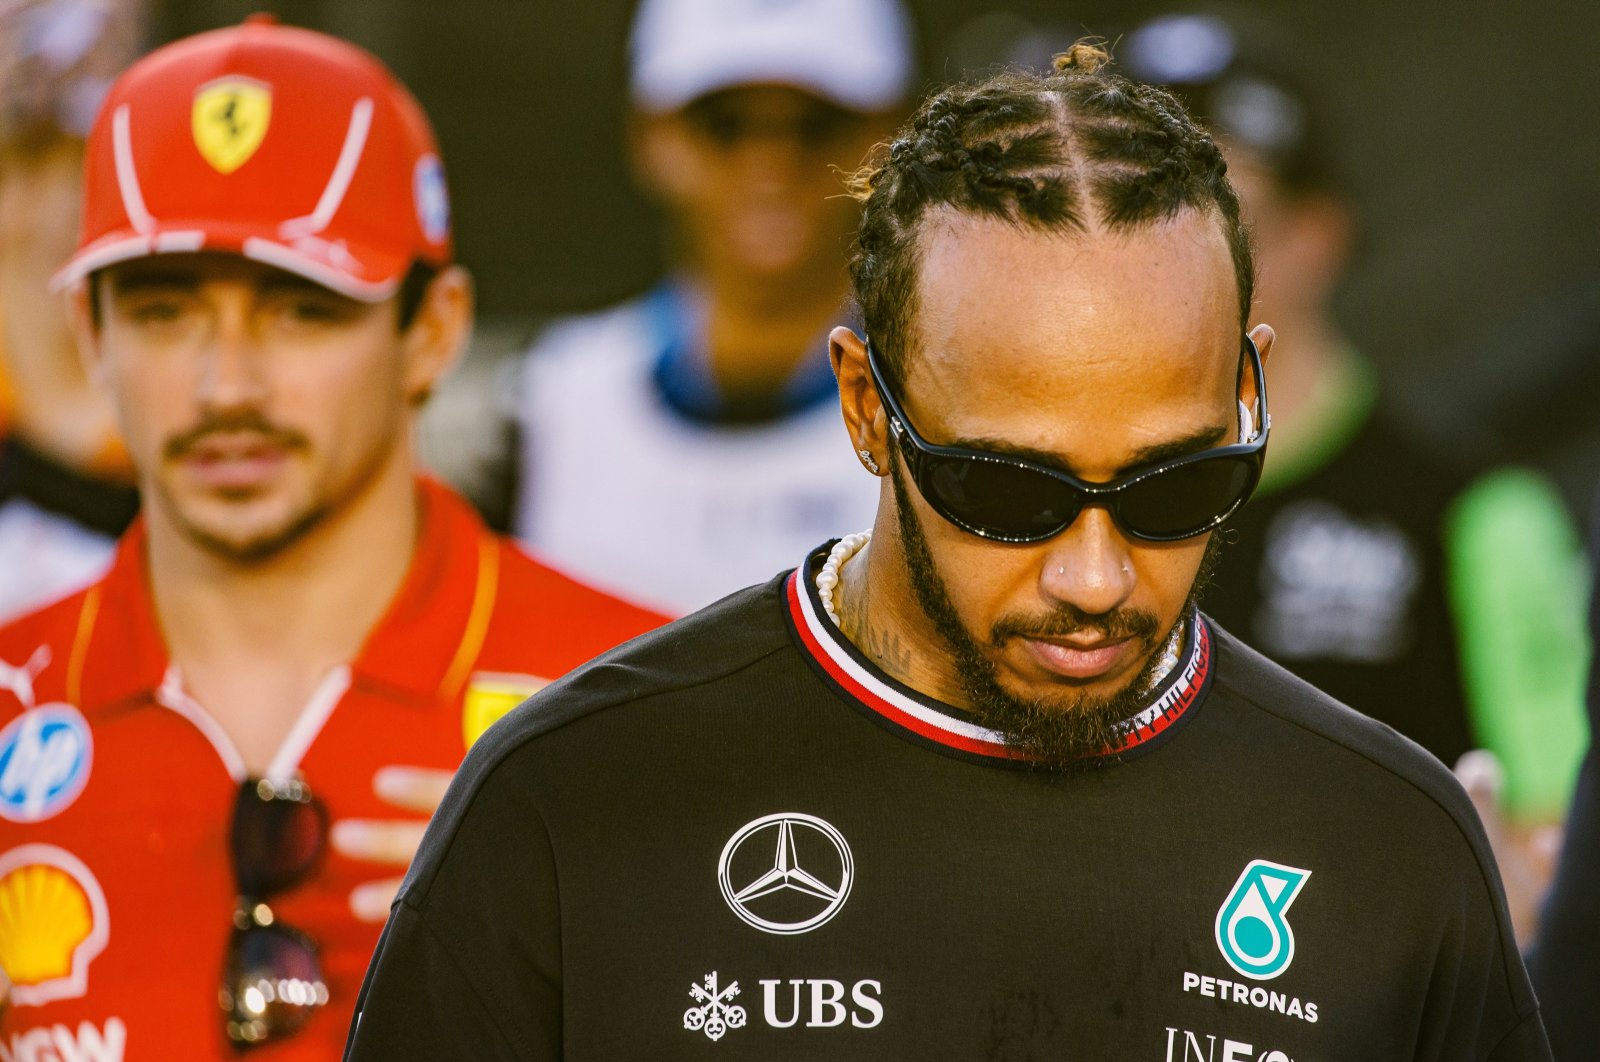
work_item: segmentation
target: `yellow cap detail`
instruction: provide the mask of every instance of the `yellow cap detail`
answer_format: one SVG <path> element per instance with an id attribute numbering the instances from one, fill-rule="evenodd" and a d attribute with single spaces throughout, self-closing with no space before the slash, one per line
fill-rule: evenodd
<path id="1" fill-rule="evenodd" d="M 465 694 L 463 712 L 463 730 L 466 747 L 470 748 L 490 726 L 535 693 L 549 684 L 550 680 L 529 675 L 478 673 L 473 676 Z"/>
<path id="2" fill-rule="evenodd" d="M 196 94 L 192 111 L 192 134 L 199 153 L 219 173 L 230 174 L 246 163 L 261 145 L 269 127 L 271 116 L 271 92 L 264 84 L 244 79 L 230 78 L 209 84 Z"/>

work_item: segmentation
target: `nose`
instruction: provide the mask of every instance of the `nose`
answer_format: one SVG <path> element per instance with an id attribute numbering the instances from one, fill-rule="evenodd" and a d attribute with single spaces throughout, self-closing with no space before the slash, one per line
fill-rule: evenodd
<path id="1" fill-rule="evenodd" d="M 1108 510 L 1092 505 L 1084 509 L 1071 526 L 1050 541 L 1039 574 L 1040 591 L 1050 599 L 1066 603 L 1090 615 L 1106 614 L 1125 604 L 1132 593 L 1137 581 L 1128 540 L 1116 526 Z"/>
<path id="2" fill-rule="evenodd" d="M 781 129 L 762 129 L 748 136 L 732 149 L 730 162 L 743 181 L 768 191 L 777 188 L 790 188 L 799 182 L 805 173 L 810 153 L 797 134 Z"/>
<path id="3" fill-rule="evenodd" d="M 226 306 L 215 315 L 206 343 L 199 385 L 199 402 L 209 411 L 218 412 L 257 407 L 265 395 L 261 355 L 246 313 Z"/>

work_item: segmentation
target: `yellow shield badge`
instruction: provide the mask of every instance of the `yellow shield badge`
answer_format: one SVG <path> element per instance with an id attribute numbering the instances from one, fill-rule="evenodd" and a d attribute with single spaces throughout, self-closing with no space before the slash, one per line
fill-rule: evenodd
<path id="1" fill-rule="evenodd" d="M 548 684 L 550 680 L 535 676 L 480 672 L 474 674 L 466 692 L 463 707 L 463 735 L 468 749 L 495 722 Z"/>
<path id="2" fill-rule="evenodd" d="M 199 153 L 214 169 L 223 174 L 231 174 L 250 159 L 260 146 L 269 127 L 271 115 L 271 93 L 268 87 L 258 82 L 234 78 L 210 83 L 196 94 L 192 110 L 192 134 Z"/>

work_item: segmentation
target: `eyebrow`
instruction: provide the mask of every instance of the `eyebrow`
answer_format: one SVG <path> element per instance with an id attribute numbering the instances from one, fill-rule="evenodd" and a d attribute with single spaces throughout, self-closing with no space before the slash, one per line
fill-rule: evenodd
<path id="1" fill-rule="evenodd" d="M 1230 429 L 1226 426 L 1214 426 L 1199 429 L 1183 436 L 1139 448 L 1130 455 L 1129 460 L 1116 470 L 1117 478 L 1141 467 L 1200 452 L 1214 447 L 1226 440 Z M 1019 458 L 1076 476 L 1076 472 L 1067 466 L 1057 454 L 990 438 L 964 438 L 945 445 L 982 451 Z"/>

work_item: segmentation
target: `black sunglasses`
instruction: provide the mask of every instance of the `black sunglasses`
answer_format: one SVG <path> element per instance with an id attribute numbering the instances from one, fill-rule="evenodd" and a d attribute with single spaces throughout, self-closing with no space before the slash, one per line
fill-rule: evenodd
<path id="1" fill-rule="evenodd" d="M 328 816 L 324 807 L 301 781 L 279 783 L 251 778 L 242 784 L 234 806 L 230 842 L 238 898 L 219 998 L 229 1041 L 237 1048 L 248 1048 L 279 1040 L 298 1031 L 329 1000 L 315 942 L 303 932 L 278 922 L 266 900 L 303 881 L 322 857 L 328 832 Z"/>
<path id="2" fill-rule="evenodd" d="M 1248 358 L 1256 378 L 1259 419 L 1247 440 L 1151 464 L 1106 483 L 1089 483 L 1056 468 L 1014 456 L 963 447 L 934 445 L 918 435 L 886 382 L 873 343 L 867 343 L 868 364 L 875 385 L 889 415 L 890 428 L 901 445 L 911 476 L 925 500 L 940 516 L 973 535 L 1008 543 L 1037 543 L 1067 530 L 1085 506 L 1103 505 L 1127 534 L 1142 540 L 1161 542 L 1182 540 L 1216 528 L 1247 499 L 1259 483 L 1270 426 L 1263 369 L 1259 352 L 1247 334 L 1242 341 L 1241 359 Z"/>

